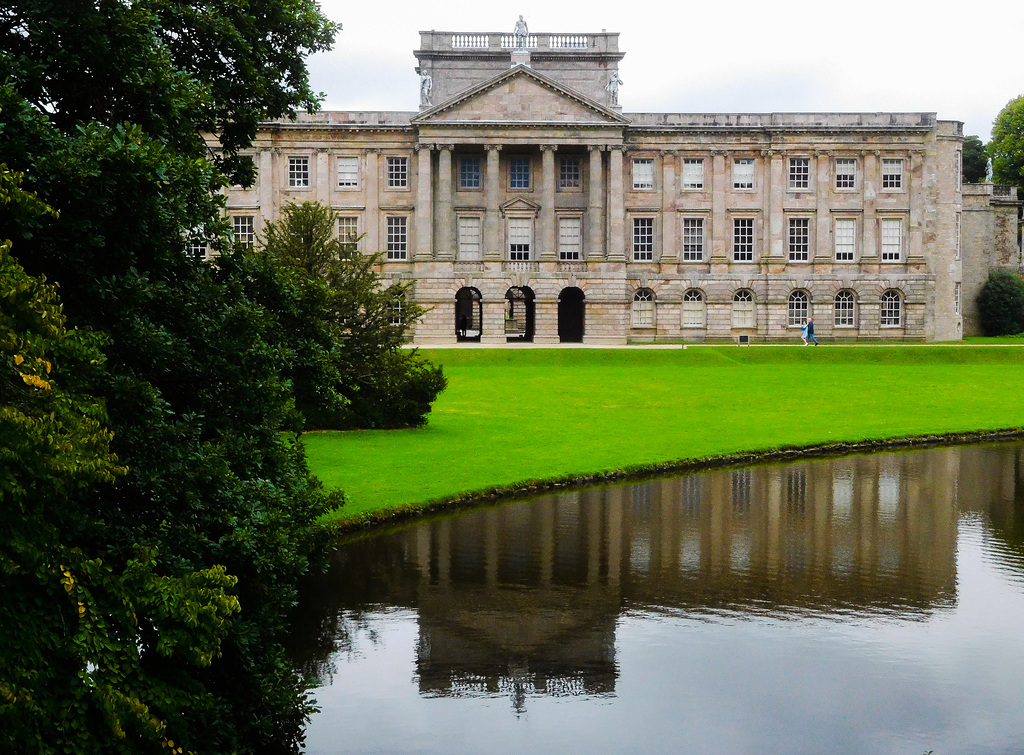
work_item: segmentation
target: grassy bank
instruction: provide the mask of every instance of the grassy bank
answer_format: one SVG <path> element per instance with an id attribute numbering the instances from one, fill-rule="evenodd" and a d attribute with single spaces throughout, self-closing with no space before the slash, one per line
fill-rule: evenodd
<path id="1" fill-rule="evenodd" d="M 444 366 L 450 385 L 435 405 L 428 426 L 418 430 L 316 433 L 304 436 L 312 469 L 329 488 L 343 487 L 350 502 L 336 514 L 335 522 L 522 482 L 593 474 L 674 461 L 796 446 L 1024 426 L 1024 348 L 1009 346 L 806 347 L 749 347 L 724 346 L 666 350 L 514 349 L 437 350 L 423 353 Z"/>

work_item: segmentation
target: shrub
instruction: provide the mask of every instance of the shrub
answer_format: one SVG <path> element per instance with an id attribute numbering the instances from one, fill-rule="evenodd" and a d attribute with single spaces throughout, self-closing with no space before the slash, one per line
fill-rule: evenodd
<path id="1" fill-rule="evenodd" d="M 1017 273 L 1003 269 L 992 270 L 978 297 L 977 302 L 983 333 L 988 336 L 1012 335 L 1024 332 L 1024 280 Z"/>

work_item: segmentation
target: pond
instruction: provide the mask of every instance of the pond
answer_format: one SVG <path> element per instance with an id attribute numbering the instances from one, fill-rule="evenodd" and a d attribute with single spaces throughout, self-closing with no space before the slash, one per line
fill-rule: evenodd
<path id="1" fill-rule="evenodd" d="M 485 752 L 945 753 L 1024 752 L 1024 444 L 1012 443 L 872 455 L 726 470 L 593 488 L 441 516 L 343 542 L 327 574 L 306 586 L 293 639 L 297 665 L 321 681 L 314 694 L 321 709 L 307 729 L 307 752 Z"/>

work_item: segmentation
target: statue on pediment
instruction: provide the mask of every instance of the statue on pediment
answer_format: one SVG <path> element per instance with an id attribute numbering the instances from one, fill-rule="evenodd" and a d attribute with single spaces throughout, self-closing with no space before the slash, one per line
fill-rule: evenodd
<path id="1" fill-rule="evenodd" d="M 514 32 L 515 40 L 517 49 L 526 49 L 527 43 L 527 38 L 529 33 L 527 24 L 524 20 L 523 15 L 520 14 L 519 18 L 515 25 Z"/>

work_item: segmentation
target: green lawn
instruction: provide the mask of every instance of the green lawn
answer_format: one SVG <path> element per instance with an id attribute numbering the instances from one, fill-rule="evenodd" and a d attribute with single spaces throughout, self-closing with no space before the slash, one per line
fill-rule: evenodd
<path id="1" fill-rule="evenodd" d="M 329 488 L 343 487 L 350 501 L 332 518 L 337 521 L 530 480 L 549 479 L 735 453 L 833 442 L 1024 427 L 1024 349 L 1013 346 L 826 347 L 760 346 L 744 348 L 729 346 L 663 350 L 631 349 L 477 349 L 423 351 L 433 362 L 443 364 L 450 385 L 437 401 L 427 426 L 417 430 L 305 434 L 311 468 Z"/>

